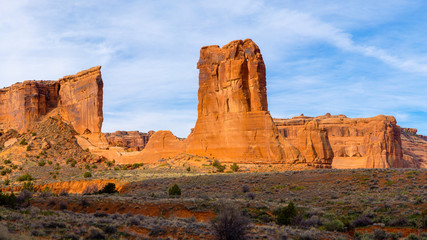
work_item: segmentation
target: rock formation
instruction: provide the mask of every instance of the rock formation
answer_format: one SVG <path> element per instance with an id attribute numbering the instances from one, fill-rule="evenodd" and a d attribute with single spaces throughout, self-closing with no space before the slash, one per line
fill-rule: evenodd
<path id="1" fill-rule="evenodd" d="M 403 159 L 408 162 L 411 167 L 420 168 L 427 168 L 427 136 L 417 135 L 417 129 L 411 128 L 402 128 L 401 135 L 403 154 Z"/>
<path id="2" fill-rule="evenodd" d="M 279 133 L 268 111 L 266 87 L 265 65 L 258 47 L 251 39 L 233 41 L 221 48 L 217 46 L 211 46 L 203 47 L 200 52 L 200 58 L 197 66 L 199 70 L 198 117 L 195 127 L 185 141 L 180 141 L 169 132 L 156 132 L 151 138 L 142 156 L 146 158 L 172 156 L 185 152 L 189 154 L 218 158 L 224 161 L 258 163 L 292 163 L 304 160 L 297 149 L 287 142 Z M 160 152 L 168 154 L 159 154 Z"/>
<path id="3" fill-rule="evenodd" d="M 233 41 L 221 48 L 217 46 L 211 46 L 203 47 L 200 52 L 200 58 L 197 66 L 199 70 L 198 117 L 195 127 L 187 140 L 187 153 L 218 158 L 226 160 L 260 162 L 292 162 L 299 159 L 299 152 L 279 135 L 268 110 L 266 90 L 266 72 L 264 62 L 258 46 L 251 39 Z"/>
<path id="4" fill-rule="evenodd" d="M 273 119 L 281 134 L 304 154 L 309 163 L 312 159 L 321 158 L 333 160 L 332 166 L 339 168 L 377 168 L 400 167 L 408 167 L 408 163 L 402 160 L 402 153 L 400 133 L 400 127 L 396 125 L 396 121 L 394 117 L 381 115 L 371 118 L 358 118 L 352 119 L 342 115 L 334 116 L 327 114 L 316 118 L 303 116 L 295 117 L 291 119 Z M 306 136 L 311 135 L 310 140 Z M 312 137 L 313 132 L 316 137 Z"/>
<path id="5" fill-rule="evenodd" d="M 101 76 L 100 67 L 98 66 L 71 76 L 67 76 L 57 81 L 25 81 L 0 90 L 0 128 L 5 130 L 14 129 L 19 132 L 23 132 L 30 129 L 35 123 L 45 116 L 59 114 L 63 120 L 71 124 L 78 133 L 97 132 L 101 131 L 103 116 L 102 108 L 103 94 L 103 84 Z"/>
<path id="6" fill-rule="evenodd" d="M 148 133 L 144 133 L 137 131 L 117 131 L 113 133 L 105 133 L 105 137 L 107 138 L 109 144 L 113 146 L 123 147 L 129 149 L 127 150 L 136 151 L 140 151 L 144 149 L 147 144 L 150 137 L 150 136 L 154 134 L 154 131 L 149 131 Z"/>

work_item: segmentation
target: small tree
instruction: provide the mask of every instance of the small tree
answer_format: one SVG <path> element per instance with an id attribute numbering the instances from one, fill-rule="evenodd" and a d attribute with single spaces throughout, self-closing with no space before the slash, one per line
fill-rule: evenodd
<path id="1" fill-rule="evenodd" d="M 293 202 L 291 201 L 288 205 L 288 206 L 283 208 L 280 212 L 277 217 L 277 223 L 280 225 L 290 225 L 292 221 L 297 215 L 297 210 Z"/>
<path id="2" fill-rule="evenodd" d="M 170 189 L 169 187 L 168 193 L 169 191 L 169 196 L 172 197 L 177 197 L 181 196 L 181 190 L 177 184 L 174 184 Z"/>
<path id="3" fill-rule="evenodd" d="M 235 163 L 233 163 L 230 167 L 230 168 L 233 172 L 237 172 L 239 168 L 239 166 Z"/>
<path id="4" fill-rule="evenodd" d="M 92 174 L 89 172 L 85 172 L 83 176 L 85 177 L 83 178 L 87 178 L 92 177 Z"/>

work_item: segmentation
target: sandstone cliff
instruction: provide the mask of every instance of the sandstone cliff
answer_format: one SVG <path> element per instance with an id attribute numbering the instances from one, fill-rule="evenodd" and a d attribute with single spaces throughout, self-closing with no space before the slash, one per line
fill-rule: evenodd
<path id="1" fill-rule="evenodd" d="M 402 159 L 402 153 L 400 133 L 400 127 L 396 125 L 396 121 L 394 117 L 381 115 L 371 118 L 358 118 L 352 119 L 342 115 L 334 116 L 327 114 L 316 118 L 303 116 L 295 117 L 291 119 L 274 119 L 275 122 L 281 134 L 290 142 L 304 153 L 308 162 L 317 159 L 325 159 L 332 160 L 332 166 L 338 168 L 377 168 L 400 167 L 410 167 L 409 163 Z M 313 134 L 313 129 L 317 138 L 307 139 L 307 135 Z"/>
<path id="2" fill-rule="evenodd" d="M 127 150 L 136 151 L 140 151 L 144 149 L 147 144 L 149 139 L 154 133 L 154 131 L 149 131 L 148 133 L 144 133 L 137 131 L 117 131 L 113 133 L 105 133 L 105 137 L 107 138 L 109 144 L 113 146 L 123 147 L 129 149 Z"/>
<path id="3" fill-rule="evenodd" d="M 71 124 L 78 133 L 97 132 L 101 131 L 103 116 L 102 108 L 103 94 L 103 84 L 101 76 L 100 67 L 95 67 L 88 70 L 80 72 L 75 75 L 67 76 L 57 81 L 25 81 L 0 90 L 0 128 L 5 130 L 14 129 L 19 132 L 23 132 L 30 129 L 36 121 L 40 121 L 42 117 L 50 115 L 60 115 L 63 120 Z"/>
<path id="4" fill-rule="evenodd" d="M 417 129 L 411 128 L 402 128 L 401 135 L 403 154 L 403 159 L 408 162 L 411 167 L 422 168 L 427 168 L 427 136 L 417 135 Z"/>

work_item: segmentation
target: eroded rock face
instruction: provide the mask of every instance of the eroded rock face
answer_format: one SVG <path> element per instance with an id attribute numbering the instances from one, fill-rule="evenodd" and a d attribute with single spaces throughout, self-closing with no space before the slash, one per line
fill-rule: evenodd
<path id="1" fill-rule="evenodd" d="M 225 160 L 244 162 L 294 162 L 301 159 L 299 151 L 285 140 L 278 132 L 268 111 L 266 88 L 266 72 L 264 62 L 258 46 L 251 39 L 233 41 L 221 48 L 217 46 L 211 46 L 203 47 L 200 52 L 200 58 L 197 66 L 199 70 L 198 117 L 195 127 L 186 142 L 186 152 L 192 154 L 213 157 Z"/>
<path id="2" fill-rule="evenodd" d="M 286 139 L 297 147 L 305 156 L 308 162 L 317 159 L 324 159 L 328 161 L 333 160 L 332 166 L 339 168 L 378 168 L 401 167 L 409 167 L 408 163 L 402 159 L 402 153 L 400 133 L 400 127 L 396 125 L 396 121 L 394 117 L 381 115 L 371 118 L 358 118 L 352 119 L 342 115 L 335 116 L 327 114 L 316 118 L 301 116 L 290 119 L 275 119 L 275 122 L 280 132 Z M 307 135 L 312 136 L 313 132 L 316 137 L 312 137 L 308 140 Z"/>
<path id="3" fill-rule="evenodd" d="M 410 128 L 402 128 L 401 135 L 403 154 L 403 159 L 408 162 L 411 167 L 420 168 L 427 168 L 427 136 L 420 135 L 416 134 L 418 129 Z"/>
<path id="4" fill-rule="evenodd" d="M 41 120 L 42 117 L 52 115 L 60 115 L 63 120 L 71 124 L 78 133 L 97 132 L 101 131 L 103 116 L 102 108 L 103 94 L 103 84 L 101 76 L 100 67 L 95 67 L 88 70 L 80 72 L 75 75 L 67 76 L 57 81 L 25 81 L 0 90 L 0 129 L 15 129 L 19 132 L 23 132 L 30 129 L 34 124 L 34 122 Z"/>
<path id="5" fill-rule="evenodd" d="M 105 133 L 105 137 L 107 138 L 109 144 L 113 146 L 123 147 L 127 148 L 131 150 L 140 151 L 144 149 L 147 144 L 150 137 L 150 136 L 154 134 L 154 131 L 149 131 L 148 133 L 144 133 L 137 131 L 117 131 L 113 133 Z"/>

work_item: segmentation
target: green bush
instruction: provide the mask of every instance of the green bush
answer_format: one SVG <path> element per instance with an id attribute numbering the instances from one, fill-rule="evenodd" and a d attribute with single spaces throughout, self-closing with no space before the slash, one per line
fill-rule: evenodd
<path id="1" fill-rule="evenodd" d="M 191 171 L 191 167 L 190 166 L 185 170 L 189 172 Z"/>
<path id="2" fill-rule="evenodd" d="M 25 182 L 23 185 L 22 189 L 25 190 L 30 191 L 34 191 L 34 186 L 32 182 L 28 181 L 29 182 Z"/>
<path id="3" fill-rule="evenodd" d="M 235 163 L 233 163 L 230 167 L 230 168 L 233 172 L 237 172 L 239 168 L 239 166 Z"/>
<path id="4" fill-rule="evenodd" d="M 213 161 L 212 166 L 216 167 L 217 168 L 217 172 L 223 172 L 225 169 L 226 168 L 225 165 L 221 165 L 219 161 L 218 160 L 214 160 L 214 163 Z"/>
<path id="5" fill-rule="evenodd" d="M 181 196 L 181 190 L 177 184 L 174 184 L 170 189 L 169 187 L 168 193 L 169 191 L 169 196 L 172 197 L 177 197 Z"/>
<path id="6" fill-rule="evenodd" d="M 293 202 L 291 201 L 288 205 L 288 206 L 283 208 L 279 213 L 277 217 L 277 223 L 280 225 L 290 225 L 297 215 L 297 210 Z"/>
<path id="7" fill-rule="evenodd" d="M 8 164 L 11 163 L 11 160 L 6 159 L 5 161 L 4 159 L 4 164 Z"/>
<path id="8" fill-rule="evenodd" d="M 17 199 L 13 192 L 9 194 L 3 194 L 0 189 L 0 206 L 5 206 L 13 208 L 16 206 Z"/>
<path id="9" fill-rule="evenodd" d="M 334 220 L 333 220 L 324 224 L 325 229 L 329 231 L 338 231 L 342 232 L 345 231 L 345 226 L 343 222 L 337 219 L 336 219 Z"/>
<path id="10" fill-rule="evenodd" d="M 26 149 L 26 151 L 31 151 L 31 146 L 29 144 Z"/>
<path id="11" fill-rule="evenodd" d="M 48 163 L 50 165 L 52 165 L 52 161 L 49 160 Z"/>
<path id="12" fill-rule="evenodd" d="M 110 194 L 119 192 L 116 189 L 116 187 L 114 183 L 108 183 L 102 188 L 104 189 L 99 190 L 98 193 L 101 194 L 105 193 Z"/>
<path id="13" fill-rule="evenodd" d="M 47 163 L 43 160 L 40 160 L 38 163 L 38 166 L 43 166 Z"/>
<path id="14" fill-rule="evenodd" d="M 20 141 L 20 145 L 26 145 L 29 143 L 27 143 L 25 138 L 24 138 Z"/>
<path id="15" fill-rule="evenodd" d="M 4 185 L 8 186 L 10 184 L 10 180 L 9 179 L 5 179 L 4 181 Z"/>
<path id="16" fill-rule="evenodd" d="M 85 177 L 83 178 L 87 178 L 92 177 L 92 174 L 89 172 L 85 172 L 83 176 Z"/>
<path id="17" fill-rule="evenodd" d="M 70 165 L 72 167 L 76 167 L 74 166 L 78 163 L 77 162 L 76 160 L 73 160 Z"/>
<path id="18" fill-rule="evenodd" d="M 17 180 L 20 181 L 31 181 L 35 179 L 29 174 L 27 173 L 23 175 L 18 177 Z"/>
<path id="19" fill-rule="evenodd" d="M 3 177 L 5 175 L 12 172 L 12 170 L 7 168 L 5 169 L 3 169 L 0 173 Z"/>

